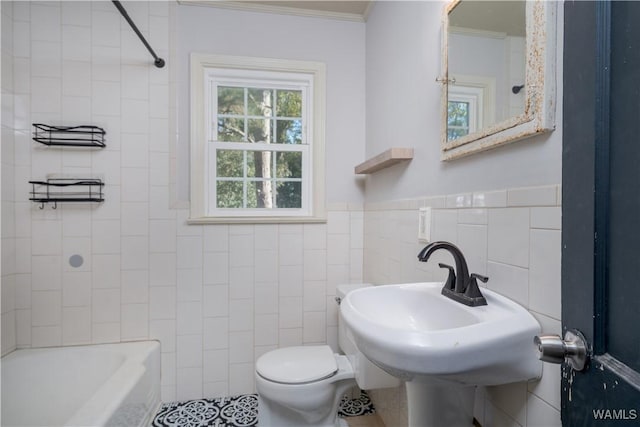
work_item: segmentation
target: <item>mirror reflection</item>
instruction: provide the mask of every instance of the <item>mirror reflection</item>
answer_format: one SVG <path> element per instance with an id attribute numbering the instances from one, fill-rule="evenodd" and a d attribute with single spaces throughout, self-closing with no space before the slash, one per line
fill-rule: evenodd
<path id="1" fill-rule="evenodd" d="M 482 130 L 504 121 L 524 114 L 527 89 L 525 85 L 526 56 L 526 0 L 500 1 L 462 0 L 449 13 L 448 41 L 447 50 L 448 59 L 447 110 L 447 140 L 450 141 Z"/>

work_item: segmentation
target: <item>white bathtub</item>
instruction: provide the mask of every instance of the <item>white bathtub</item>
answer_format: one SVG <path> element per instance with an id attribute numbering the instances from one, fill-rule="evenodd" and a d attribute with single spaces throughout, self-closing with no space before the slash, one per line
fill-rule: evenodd
<path id="1" fill-rule="evenodd" d="M 2 426 L 122 426 L 131 427 L 149 425 L 160 405 L 160 344 L 156 341 L 96 345 L 16 350 L 1 359 L 2 387 Z"/>

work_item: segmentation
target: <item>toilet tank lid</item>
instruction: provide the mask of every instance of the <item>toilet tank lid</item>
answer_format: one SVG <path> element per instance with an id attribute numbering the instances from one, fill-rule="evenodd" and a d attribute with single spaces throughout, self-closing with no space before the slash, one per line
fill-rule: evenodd
<path id="1" fill-rule="evenodd" d="M 372 286 L 372 284 L 368 283 L 363 283 L 359 284 L 341 284 L 337 285 L 336 290 L 336 295 L 341 299 L 345 297 L 347 293 L 348 293 L 354 290 L 365 287 Z"/>
<path id="2" fill-rule="evenodd" d="M 259 375 L 268 380 L 275 382 L 289 384 L 300 384 L 320 380 L 334 375 L 338 368 L 334 354 L 332 350 L 329 346 L 324 345 L 322 346 L 304 346 L 288 347 L 274 350 L 264 354 L 256 361 L 256 370 Z"/>

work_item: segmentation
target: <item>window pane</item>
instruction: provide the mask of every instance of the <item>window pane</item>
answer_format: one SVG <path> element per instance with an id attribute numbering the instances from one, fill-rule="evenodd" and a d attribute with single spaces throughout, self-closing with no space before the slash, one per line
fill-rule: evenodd
<path id="1" fill-rule="evenodd" d="M 447 130 L 447 140 L 453 140 L 469 134 L 470 122 L 470 118 L 469 114 L 470 110 L 470 103 L 461 101 L 448 101 Z"/>
<path id="2" fill-rule="evenodd" d="M 285 182 L 277 182 L 277 191 L 276 202 L 278 208 L 301 208 L 302 204 L 302 182 L 283 181 Z"/>
<path id="3" fill-rule="evenodd" d="M 448 140 L 458 139 L 457 138 L 464 136 L 468 134 L 468 129 L 450 128 L 447 130 Z"/>
<path id="4" fill-rule="evenodd" d="M 217 150 L 216 172 L 218 177 L 243 177 L 243 151 L 235 150 Z"/>
<path id="5" fill-rule="evenodd" d="M 277 120 L 277 134 L 276 143 L 293 144 L 302 144 L 302 124 L 301 120 Z"/>
<path id="6" fill-rule="evenodd" d="M 292 80 L 288 74 L 277 77 L 274 70 L 263 74 L 256 70 L 246 74 L 240 70 L 235 78 L 230 69 L 220 73 L 211 71 L 205 95 L 209 104 L 207 121 L 206 150 L 211 156 L 207 161 L 205 175 L 211 194 L 205 204 L 210 215 L 267 216 L 277 215 L 290 216 L 313 214 L 311 204 L 307 203 L 311 186 L 306 180 L 309 174 L 302 166 L 311 168 L 313 152 L 309 153 L 305 144 L 312 144 L 312 135 L 308 135 L 307 117 L 315 117 L 309 104 L 311 80 L 304 78 Z"/>
<path id="7" fill-rule="evenodd" d="M 246 141 L 245 133 L 244 128 L 244 120 L 235 118 L 220 118 L 218 121 L 218 134 L 217 141 L 234 142 L 242 142 Z"/>
<path id="8" fill-rule="evenodd" d="M 270 180 L 263 181 L 249 181 L 247 184 L 247 208 L 273 208 L 273 195 L 274 189 L 273 187 L 274 183 Z"/>
<path id="9" fill-rule="evenodd" d="M 218 87 L 218 114 L 237 115 L 244 115 L 244 88 L 230 87 Z"/>
<path id="10" fill-rule="evenodd" d="M 448 101 L 448 111 L 447 120 L 449 126 L 462 126 L 469 127 L 469 102 L 456 102 Z"/>
<path id="11" fill-rule="evenodd" d="M 217 208 L 243 208 L 243 183 L 235 181 L 217 181 Z"/>
<path id="12" fill-rule="evenodd" d="M 277 104 L 276 115 L 279 117 L 302 117 L 302 91 L 291 91 L 279 90 L 277 93 Z"/>
<path id="13" fill-rule="evenodd" d="M 262 116 L 269 117 L 273 115 L 273 107 L 274 91 L 270 89 L 262 89 L 248 88 L 248 115 L 253 116 Z"/>
<path id="14" fill-rule="evenodd" d="M 247 177 L 252 178 L 256 177 L 259 178 L 270 178 L 274 177 L 272 157 L 274 153 L 270 151 L 247 151 Z"/>
<path id="15" fill-rule="evenodd" d="M 302 178 L 302 152 L 277 152 L 276 167 L 276 178 Z"/>
<path id="16" fill-rule="evenodd" d="M 273 142 L 273 124 L 272 120 L 268 119 L 248 119 L 248 142 L 260 142 L 269 143 Z"/>

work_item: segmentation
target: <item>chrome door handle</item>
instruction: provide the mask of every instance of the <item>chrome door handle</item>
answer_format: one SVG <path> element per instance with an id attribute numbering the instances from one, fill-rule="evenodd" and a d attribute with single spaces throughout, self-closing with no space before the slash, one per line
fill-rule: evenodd
<path id="1" fill-rule="evenodd" d="M 538 335 L 534 337 L 534 342 L 539 352 L 539 359 L 545 362 L 560 364 L 566 361 L 575 371 L 582 371 L 585 367 L 588 360 L 587 342 L 583 334 L 576 330 L 570 330 L 565 333 L 564 340 L 559 335 Z"/>

